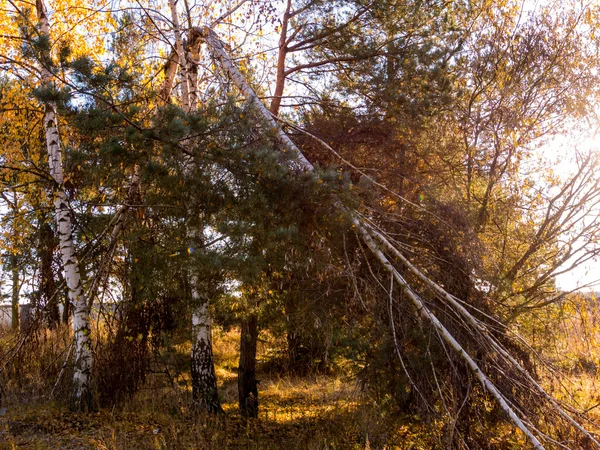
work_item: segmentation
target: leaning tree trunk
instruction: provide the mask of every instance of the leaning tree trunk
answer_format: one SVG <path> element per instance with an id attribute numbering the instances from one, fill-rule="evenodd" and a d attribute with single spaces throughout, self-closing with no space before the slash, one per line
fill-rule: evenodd
<path id="1" fill-rule="evenodd" d="M 251 311 L 242 321 L 241 328 L 239 365 L 238 370 L 238 398 L 240 410 L 243 416 L 250 417 L 258 417 L 258 395 L 256 375 L 256 357 L 258 333 L 257 314 Z"/>
<path id="2" fill-rule="evenodd" d="M 66 194 L 64 188 L 64 178 L 62 156 L 58 128 L 57 104 L 47 100 L 44 105 L 45 111 L 43 119 L 50 172 L 55 183 L 54 198 L 55 215 L 61 256 L 69 300 L 73 308 L 74 346 L 75 350 L 73 380 L 70 401 L 70 406 L 73 411 L 85 411 L 91 409 L 91 388 L 90 384 L 92 359 L 89 319 L 89 312 L 85 295 L 82 288 L 78 259 L 75 253 L 72 231 L 72 223 Z M 46 10 L 42 0 L 36 0 L 36 6 L 39 23 L 40 34 L 49 40 L 50 36 L 49 32 L 50 28 Z M 54 78 L 48 68 L 42 63 L 41 72 L 43 84 L 50 87 Z"/>

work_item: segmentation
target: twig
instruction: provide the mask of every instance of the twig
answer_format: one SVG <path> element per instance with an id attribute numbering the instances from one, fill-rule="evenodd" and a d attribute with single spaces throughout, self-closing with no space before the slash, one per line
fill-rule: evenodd
<path id="1" fill-rule="evenodd" d="M 49 397 L 50 399 L 54 398 L 54 396 L 55 392 L 59 385 L 63 375 L 69 362 L 73 347 L 73 343 L 71 343 L 69 347 L 69 351 L 62 366 L 56 381 L 51 392 Z"/>

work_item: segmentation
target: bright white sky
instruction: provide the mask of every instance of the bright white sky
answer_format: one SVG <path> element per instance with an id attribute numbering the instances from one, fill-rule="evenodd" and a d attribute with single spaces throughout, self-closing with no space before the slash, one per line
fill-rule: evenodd
<path id="1" fill-rule="evenodd" d="M 574 158 L 576 151 L 593 151 L 597 153 L 600 151 L 600 133 L 590 131 L 589 134 L 580 134 L 578 138 L 575 136 L 560 136 L 547 145 L 540 147 L 539 151 L 544 154 L 545 159 L 555 162 L 555 171 L 560 175 L 566 177 L 574 172 L 577 167 Z M 594 287 L 588 285 L 600 284 L 600 260 L 590 260 L 590 261 L 577 267 L 568 273 L 560 275 L 556 278 L 557 285 L 560 289 L 567 290 L 573 290 L 583 286 L 583 290 L 594 290 Z"/>
<path id="2" fill-rule="evenodd" d="M 556 170 L 564 174 L 572 173 L 576 169 L 576 165 L 572 158 L 575 149 L 582 150 L 592 150 L 596 152 L 600 152 L 600 135 L 597 130 L 595 132 L 591 132 L 587 135 L 580 135 L 578 140 L 573 139 L 575 136 L 563 137 L 559 137 L 553 142 L 540 148 L 539 151 L 557 161 Z M 581 287 L 585 290 L 595 290 L 593 285 L 600 285 L 600 260 L 585 263 L 566 274 L 560 275 L 556 278 L 556 282 L 559 289 L 568 290 L 574 290 Z M 552 4 L 553 0 L 523 0 L 522 6 L 525 13 L 533 13 L 544 5 Z M 559 0 L 559 3 L 564 0 Z"/>

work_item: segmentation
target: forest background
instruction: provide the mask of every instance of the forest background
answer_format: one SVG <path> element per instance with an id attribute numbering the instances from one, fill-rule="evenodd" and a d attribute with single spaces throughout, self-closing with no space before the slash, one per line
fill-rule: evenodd
<path id="1" fill-rule="evenodd" d="M 598 444 L 596 377 L 598 318 L 595 295 L 560 290 L 555 279 L 595 261 L 598 254 L 600 183 L 596 148 L 578 144 L 598 129 L 599 3 L 574 1 L 299 0 L 121 2 L 0 0 L 0 184 L 3 283 L 12 305 L 12 326 L 1 333 L 0 349 L 0 440 L 13 447 L 130 448 L 521 448 L 596 448 Z"/>

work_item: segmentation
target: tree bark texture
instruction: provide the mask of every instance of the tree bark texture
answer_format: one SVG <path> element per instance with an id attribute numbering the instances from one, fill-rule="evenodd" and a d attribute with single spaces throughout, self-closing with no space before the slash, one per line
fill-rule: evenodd
<path id="1" fill-rule="evenodd" d="M 274 134 L 284 153 L 290 152 L 293 160 L 289 162 L 290 168 L 294 171 L 310 171 L 314 170 L 312 165 L 279 126 L 269 111 L 263 104 L 254 91 L 246 82 L 242 75 L 232 62 L 223 45 L 214 31 L 208 27 L 201 27 L 190 30 L 190 41 L 199 38 L 203 39 L 208 45 L 209 49 L 221 70 L 225 72 L 241 92 L 252 104 L 258 111 L 267 129 Z"/>
<path id="2" fill-rule="evenodd" d="M 186 113 L 190 113 L 190 103 L 188 70 L 186 59 L 186 54 L 182 40 L 176 4 L 175 0 L 169 0 L 169 5 L 171 13 L 172 24 L 175 37 L 176 45 L 175 47 L 178 55 L 178 60 L 180 67 L 179 75 L 180 75 L 182 107 Z"/>
<path id="3" fill-rule="evenodd" d="M 213 363 L 212 340 L 211 331 L 212 323 L 208 307 L 208 299 L 199 297 L 196 285 L 197 280 L 192 277 L 192 298 L 197 306 L 194 310 L 192 317 L 192 327 L 193 339 L 191 359 L 192 395 L 194 403 L 197 408 L 205 410 L 210 413 L 221 413 L 222 409 L 218 395 L 216 376 Z"/>
<path id="4" fill-rule="evenodd" d="M 286 77 L 285 70 L 285 64 L 288 51 L 287 46 L 287 33 L 291 10 L 291 0 L 287 0 L 287 5 L 283 16 L 279 42 L 279 50 L 277 64 L 277 70 L 276 81 L 273 99 L 272 99 L 269 110 L 273 115 L 277 115 L 279 111 L 284 91 Z"/>
<path id="5" fill-rule="evenodd" d="M 192 344 L 191 363 L 192 395 L 195 406 L 210 413 L 218 413 L 222 412 L 218 391 L 213 359 L 211 327 L 212 321 L 210 314 L 208 299 L 200 295 L 198 278 L 193 272 L 194 268 L 191 268 L 189 278 L 192 300 L 194 307 L 192 318 Z M 197 87 L 197 68 L 195 64 L 198 58 L 200 43 L 198 39 L 183 42 L 175 0 L 169 0 L 172 21 L 175 38 L 175 47 L 179 58 L 170 57 L 169 62 L 165 69 L 166 78 L 162 91 L 166 93 L 170 92 L 175 75 L 177 62 L 179 66 L 179 76 L 182 88 L 181 92 L 183 109 L 186 113 L 190 113 L 196 109 L 198 100 Z M 198 227 L 190 230 L 191 238 L 202 237 L 202 229 Z M 187 167 L 194 162 L 189 157 L 186 163 L 186 172 L 190 172 Z"/>
<path id="6" fill-rule="evenodd" d="M 258 417 L 258 393 L 256 375 L 256 358 L 258 331 L 257 317 L 256 313 L 250 313 L 247 317 L 242 320 L 241 328 L 240 347 L 240 355 L 238 371 L 238 398 L 240 410 L 243 416 L 250 417 Z"/>
<path id="7" fill-rule="evenodd" d="M 54 205 L 60 251 L 69 299 L 73 309 L 74 351 L 74 365 L 73 380 L 70 401 L 70 406 L 73 411 L 85 411 L 91 409 L 91 388 L 90 381 L 91 377 L 92 359 L 89 319 L 89 311 L 86 298 L 82 286 L 78 259 L 76 255 L 72 232 L 72 223 L 68 201 L 64 188 L 64 177 L 62 157 L 58 127 L 57 105 L 53 102 L 48 101 L 44 103 L 45 110 L 43 121 L 50 173 L 55 183 L 54 198 Z M 36 4 L 40 33 L 50 39 L 50 27 L 45 7 L 42 0 L 37 0 Z M 53 76 L 47 67 L 42 63 L 41 71 L 42 83 L 49 86 L 53 83 Z"/>

